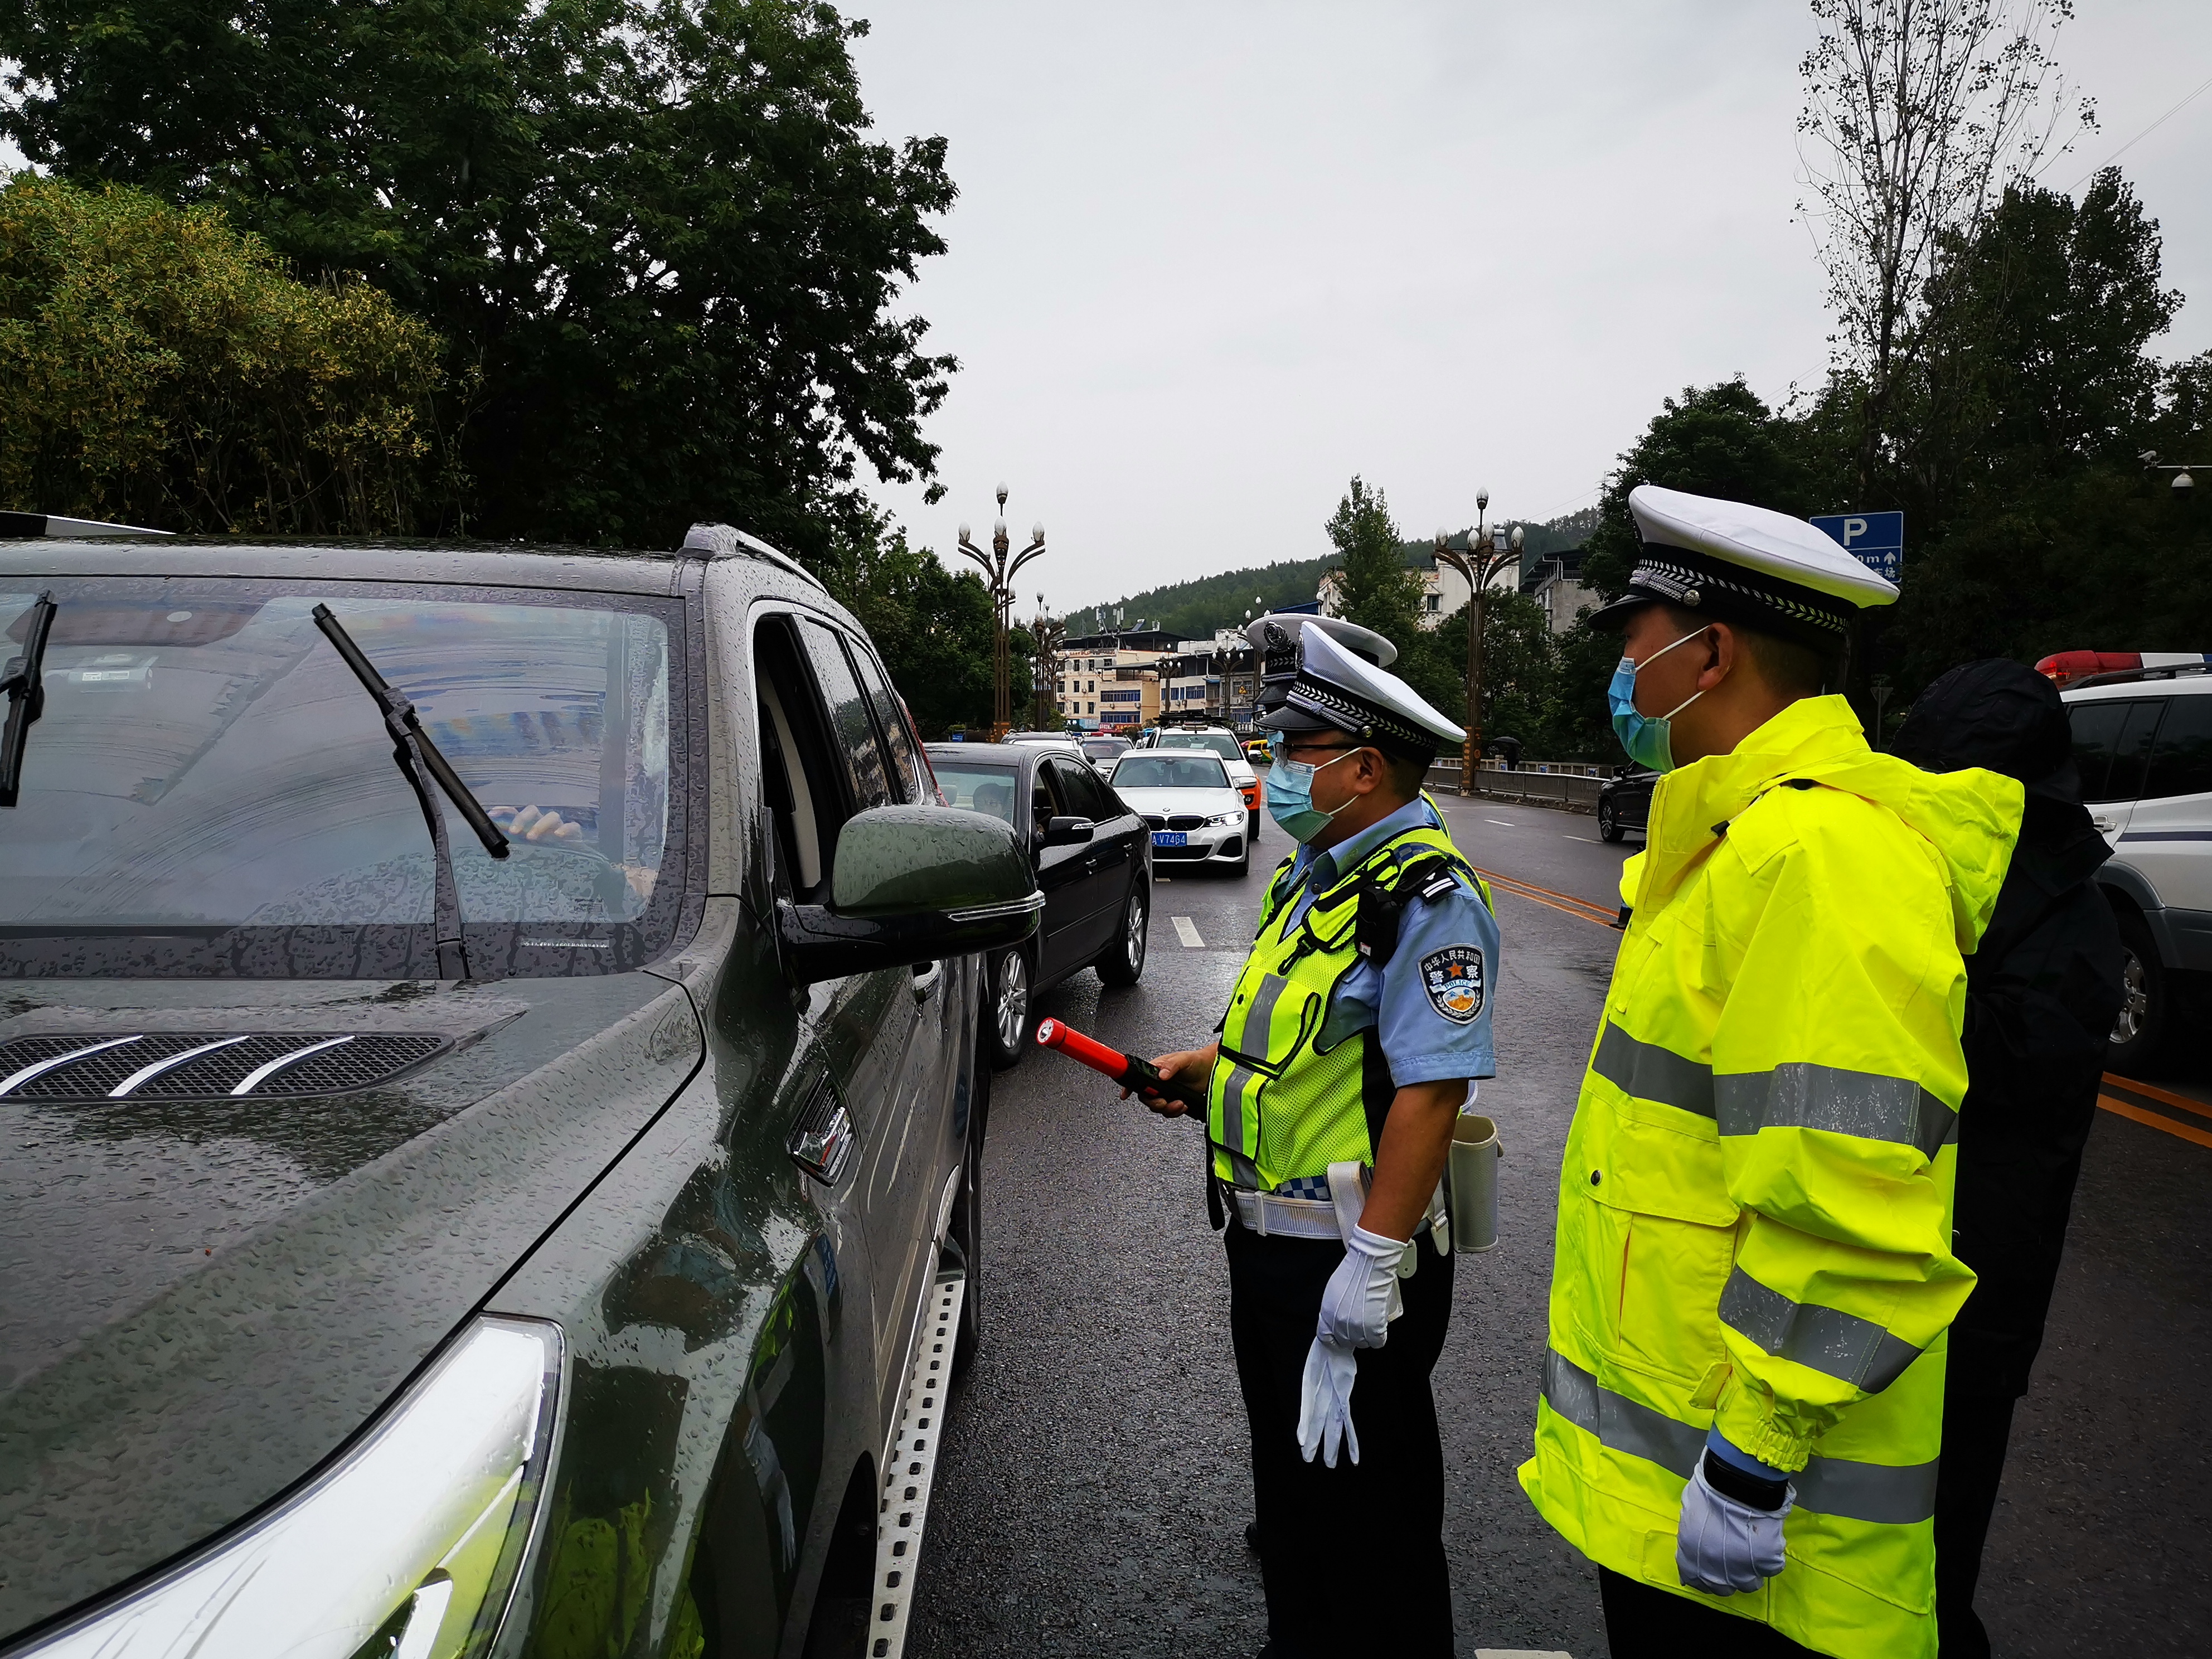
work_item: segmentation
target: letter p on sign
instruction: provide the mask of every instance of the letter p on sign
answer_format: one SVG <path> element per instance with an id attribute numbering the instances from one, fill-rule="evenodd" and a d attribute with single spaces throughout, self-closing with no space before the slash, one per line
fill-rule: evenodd
<path id="1" fill-rule="evenodd" d="M 1846 517 L 1844 521 L 1843 544 L 1847 550 L 1850 548 L 1853 542 L 1865 535 L 1869 526 L 1867 520 L 1861 517 Z"/>

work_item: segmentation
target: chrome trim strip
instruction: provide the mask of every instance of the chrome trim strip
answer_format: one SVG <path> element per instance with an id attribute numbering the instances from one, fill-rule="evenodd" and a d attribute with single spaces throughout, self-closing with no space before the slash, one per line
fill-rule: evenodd
<path id="1" fill-rule="evenodd" d="M 202 1055 L 247 1041 L 252 1034 L 244 1034 L 207 1043 L 155 1061 L 134 1073 L 109 1092 L 108 1098 L 123 1098 L 145 1082 L 185 1064 Z"/>
<path id="2" fill-rule="evenodd" d="M 349 1034 L 307 1045 L 285 1054 L 266 1062 L 250 1072 L 229 1091 L 233 1097 L 247 1095 L 273 1073 L 307 1056 L 354 1041 L 354 1034 Z"/>
<path id="3" fill-rule="evenodd" d="M 49 1072 L 87 1056 L 142 1039 L 143 1033 L 109 1039 L 41 1060 L 20 1069 L 0 1081 L 0 1096 L 5 1096 L 19 1085 L 31 1081 Z"/>
<path id="4" fill-rule="evenodd" d="M 1022 899 L 950 911 L 945 914 L 951 921 L 957 922 L 981 921 L 1039 911 L 1044 908 L 1046 898 L 1040 889 Z"/>

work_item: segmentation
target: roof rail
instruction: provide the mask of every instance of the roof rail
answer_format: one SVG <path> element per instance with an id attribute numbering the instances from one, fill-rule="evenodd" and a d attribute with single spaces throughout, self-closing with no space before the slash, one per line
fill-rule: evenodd
<path id="1" fill-rule="evenodd" d="M 0 538 L 45 538 L 106 539 L 112 538 L 167 538 L 174 532 L 116 523 L 80 520 L 57 515 L 0 511 Z"/>
<path id="2" fill-rule="evenodd" d="M 2184 663 L 2165 665 L 2111 672 L 2070 679 L 2062 689 L 2068 691 L 2093 686 L 2140 683 L 2151 680 L 2169 680 L 2182 675 L 2198 676 L 2212 673 L 2212 663 Z"/>
<path id="3" fill-rule="evenodd" d="M 715 557 L 749 556 L 769 562 L 827 593 L 827 586 L 799 562 L 751 534 L 724 523 L 717 521 L 693 523 L 681 545 L 682 550 L 701 552 Z"/>

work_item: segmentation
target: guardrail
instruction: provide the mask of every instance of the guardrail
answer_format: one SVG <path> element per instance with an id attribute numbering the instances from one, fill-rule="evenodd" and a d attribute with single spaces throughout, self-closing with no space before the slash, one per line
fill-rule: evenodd
<path id="1" fill-rule="evenodd" d="M 1580 764 L 1529 763 L 1513 769 L 1486 763 L 1479 768 L 1474 793 L 1480 798 L 1594 814 L 1600 788 L 1607 774 L 1596 767 Z M 1433 792 L 1457 793 L 1460 787 L 1460 764 L 1455 760 L 1433 763 L 1425 782 Z"/>

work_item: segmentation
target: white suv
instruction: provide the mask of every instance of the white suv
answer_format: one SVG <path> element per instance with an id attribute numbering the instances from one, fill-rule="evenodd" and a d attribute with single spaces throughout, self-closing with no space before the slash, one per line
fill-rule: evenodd
<path id="1" fill-rule="evenodd" d="M 2112 1036 L 2111 1066 L 2124 1074 L 2139 1071 L 2191 1023 L 2177 1001 L 2205 984 L 2195 976 L 2212 973 L 2212 665 L 2198 658 L 2179 665 L 2122 669 L 2078 679 L 2061 693 L 2069 708 L 2083 800 L 2114 852 L 2096 876 L 2116 910 L 2126 952 L 2127 998 Z"/>

